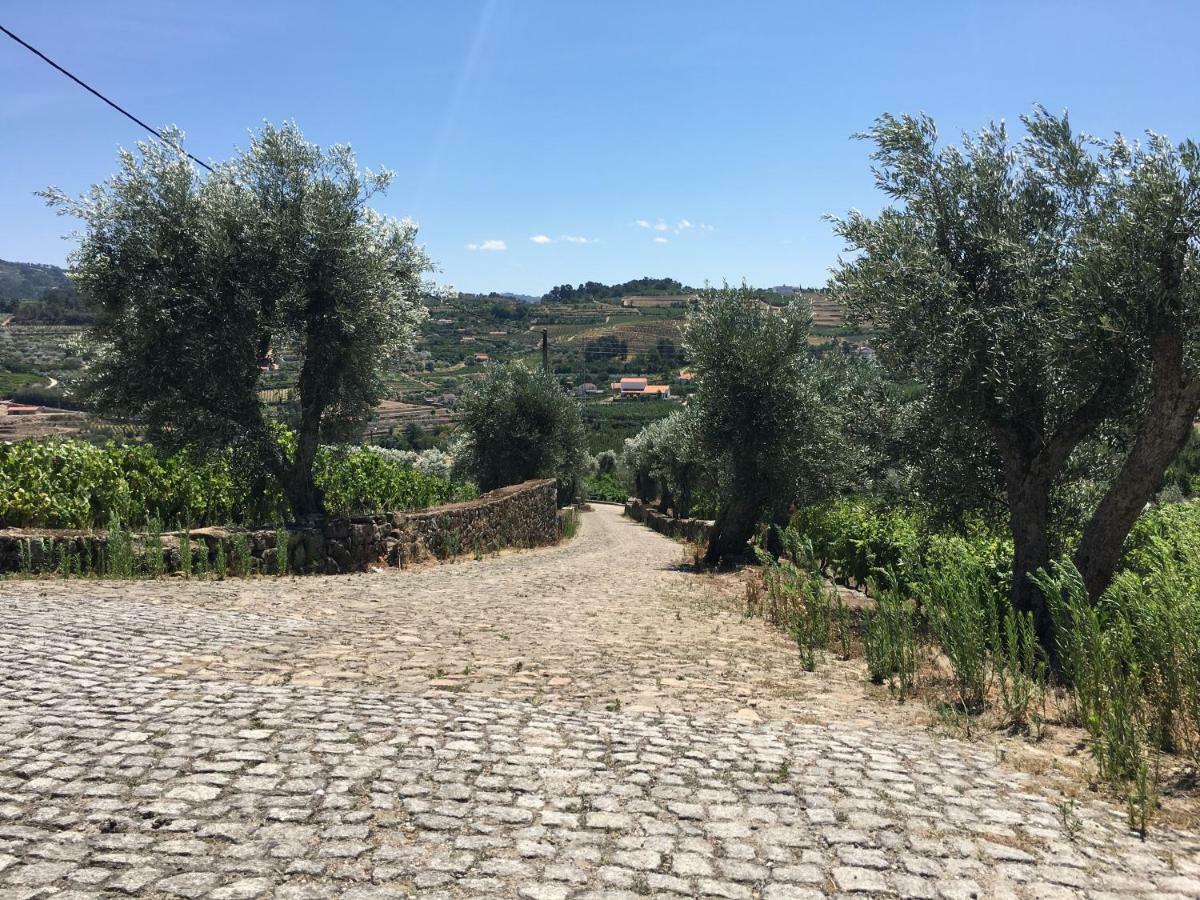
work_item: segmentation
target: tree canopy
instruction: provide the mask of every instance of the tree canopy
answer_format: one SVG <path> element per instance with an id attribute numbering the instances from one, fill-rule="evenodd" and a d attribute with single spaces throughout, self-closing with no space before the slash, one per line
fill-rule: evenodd
<path id="1" fill-rule="evenodd" d="M 246 148 L 203 179 L 182 149 L 183 134 L 168 129 L 165 142 L 148 142 L 119 154 L 119 172 L 78 199 L 53 189 L 44 193 L 50 203 L 82 220 L 85 228 L 71 260 L 76 287 L 98 312 L 94 331 L 102 350 L 88 373 L 88 388 L 99 409 L 141 421 L 163 442 L 246 447 L 284 490 L 298 519 L 322 515 L 324 502 L 311 474 L 317 447 L 323 438 L 337 438 L 364 422 L 382 395 L 385 360 L 409 348 L 425 311 L 420 301 L 429 261 L 416 242 L 416 225 L 377 214 L 368 203 L 391 183 L 391 172 L 361 170 L 348 146 L 319 147 L 306 141 L 296 125 L 265 126 Z M 297 436 L 294 442 L 280 441 L 257 395 L 264 374 L 284 352 L 299 359 Z"/>
<path id="2" fill-rule="evenodd" d="M 456 468 L 474 481 L 484 491 L 537 478 L 557 478 L 561 502 L 575 498 L 586 458 L 582 418 L 579 403 L 565 392 L 553 376 L 513 363 L 489 365 L 483 379 L 471 384 L 457 404 L 461 419 L 454 451 Z"/>
<path id="3" fill-rule="evenodd" d="M 844 480 L 849 454 L 842 452 L 836 407 L 837 380 L 807 347 L 811 318 L 806 302 L 793 302 L 782 308 L 769 308 L 757 301 L 751 288 L 725 288 L 711 292 L 688 318 L 684 346 L 695 374 L 696 392 L 689 405 L 696 406 L 698 443 L 715 469 L 720 508 L 706 558 L 710 564 L 740 553 L 764 514 L 775 522 L 783 522 L 792 503 L 806 503 L 826 495 Z"/>
<path id="4" fill-rule="evenodd" d="M 893 377 L 923 385 L 918 416 L 925 442 L 919 462 L 930 499 L 948 504 L 1000 507 L 1006 513 L 1014 541 L 1013 605 L 1036 614 L 1044 641 L 1050 634 L 1045 604 L 1027 575 L 1046 565 L 1054 552 L 1073 542 L 1075 559 L 1093 597 L 1108 586 L 1128 531 L 1187 437 L 1200 402 L 1200 377 L 1196 369 L 1199 278 L 1196 264 L 1200 231 L 1200 153 L 1190 141 L 1175 147 L 1158 134 L 1137 143 L 1076 135 L 1067 119 L 1039 109 L 1022 120 L 1028 134 L 1014 143 L 1003 125 L 993 125 L 955 146 L 940 145 L 934 123 L 926 117 L 883 117 L 863 136 L 874 143 L 875 182 L 893 203 L 874 219 L 854 211 L 835 225 L 853 252 L 835 275 L 836 295 L 878 330 L 873 345 Z M 1085 524 L 1074 536 L 1066 509 Z"/>

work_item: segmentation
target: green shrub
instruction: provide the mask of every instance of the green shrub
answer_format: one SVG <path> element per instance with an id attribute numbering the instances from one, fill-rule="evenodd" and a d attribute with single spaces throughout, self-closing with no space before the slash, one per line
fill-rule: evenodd
<path id="1" fill-rule="evenodd" d="M 148 575 L 153 578 L 161 577 L 165 571 L 165 553 L 162 538 L 162 524 L 157 518 L 151 517 L 148 523 L 144 543 L 145 568 Z"/>
<path id="2" fill-rule="evenodd" d="M 575 537 L 578 531 L 579 525 L 579 513 L 573 508 L 567 508 L 562 511 L 560 515 L 561 535 L 564 539 L 571 539 Z"/>
<path id="3" fill-rule="evenodd" d="M 118 514 L 114 511 L 110 517 L 107 532 L 107 548 L 106 573 L 109 578 L 128 579 L 133 577 L 135 566 L 131 534 L 123 524 Z"/>
<path id="4" fill-rule="evenodd" d="M 993 576 L 963 538 L 935 536 L 930 543 L 916 590 L 931 631 L 952 665 L 959 701 L 965 713 L 979 712 L 984 706 L 992 679 L 991 652 L 996 645 L 999 631 L 997 609 L 1004 597 L 998 593 Z"/>
<path id="5" fill-rule="evenodd" d="M 193 551 L 191 539 L 190 528 L 186 527 L 179 535 L 179 557 L 180 571 L 184 578 L 190 578 L 193 573 Z"/>
<path id="6" fill-rule="evenodd" d="M 628 498 L 629 492 L 620 478 L 614 473 L 606 473 L 586 477 L 584 481 L 587 499 L 612 502 L 623 502 Z"/>
<path id="7" fill-rule="evenodd" d="M 911 696 L 915 688 L 919 653 L 915 616 L 910 603 L 895 586 L 891 585 L 877 593 L 877 608 L 867 616 L 864 638 L 865 652 L 869 676 L 874 683 L 881 684 L 886 682 L 900 700 Z"/>
<path id="8" fill-rule="evenodd" d="M 1035 733 L 1040 729 L 1042 714 L 1034 707 L 1044 707 L 1047 666 L 1040 652 L 1033 615 L 1028 612 L 1020 613 L 1006 606 L 1003 622 L 1003 630 L 993 651 L 1002 704 L 1009 724 L 1016 729 L 1032 728 Z"/>
<path id="9" fill-rule="evenodd" d="M 283 576 L 289 573 L 289 550 L 290 536 L 287 528 L 281 525 L 276 528 L 275 537 L 275 574 Z"/>
<path id="10" fill-rule="evenodd" d="M 797 563 L 803 563 L 802 549 L 798 547 L 796 533 L 790 529 L 784 529 L 780 539 L 792 552 L 776 560 L 763 550 L 755 549 L 762 566 L 765 593 L 758 597 L 749 612 L 758 615 L 790 635 L 797 644 L 803 667 L 808 671 L 815 670 L 818 650 L 828 649 L 834 625 L 834 592 L 827 589 L 820 573 L 804 571 Z"/>
<path id="11" fill-rule="evenodd" d="M 115 513 L 129 529 L 147 528 L 151 519 L 197 525 L 250 524 L 285 518 L 289 512 L 281 493 L 265 486 L 251 459 L 231 451 L 202 454 L 188 451 L 167 454 L 150 445 L 108 443 L 100 446 L 74 439 L 0 443 L 0 526 L 71 528 L 103 527 Z M 335 515 L 422 508 L 472 496 L 474 487 L 460 486 L 392 460 L 376 449 L 320 447 L 314 469 L 317 483 L 325 492 L 328 511 Z"/>
<path id="12" fill-rule="evenodd" d="M 239 577 L 248 577 L 252 571 L 252 561 L 248 538 L 245 533 L 239 532 L 234 534 L 231 540 L 232 562 L 232 574 Z"/>
<path id="13" fill-rule="evenodd" d="M 863 499 L 841 499 L 830 503 L 814 505 L 802 509 L 793 516 L 791 526 L 811 542 L 816 563 L 822 569 L 842 579 L 863 587 L 886 572 L 903 592 L 908 590 L 919 566 L 922 520 L 915 514 L 899 509 L 880 508 Z"/>

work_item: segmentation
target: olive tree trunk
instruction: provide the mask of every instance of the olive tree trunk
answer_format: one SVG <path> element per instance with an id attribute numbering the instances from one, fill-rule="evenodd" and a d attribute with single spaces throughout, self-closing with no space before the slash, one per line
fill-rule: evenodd
<path id="1" fill-rule="evenodd" d="M 714 566 L 744 552 L 749 541 L 753 536 L 763 510 L 763 502 L 757 498 L 741 496 L 736 496 L 720 509 L 711 535 L 705 557 L 705 564 Z"/>
<path id="2" fill-rule="evenodd" d="M 1082 577 L 1090 598 L 1095 602 L 1109 586 L 1120 563 L 1124 543 L 1140 514 L 1159 488 L 1168 468 L 1186 444 L 1200 405 L 1200 376 L 1185 367 L 1183 339 L 1177 335 L 1159 335 L 1152 342 L 1153 364 L 1151 395 L 1127 459 L 1085 527 L 1073 560 Z"/>

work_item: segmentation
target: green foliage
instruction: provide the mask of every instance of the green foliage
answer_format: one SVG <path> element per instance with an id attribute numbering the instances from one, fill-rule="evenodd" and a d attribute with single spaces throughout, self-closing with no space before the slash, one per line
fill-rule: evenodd
<path id="1" fill-rule="evenodd" d="M 164 547 L 162 539 L 162 522 L 153 516 L 147 522 L 144 540 L 144 559 L 147 574 L 153 578 L 161 577 L 164 573 L 166 568 Z"/>
<path id="2" fill-rule="evenodd" d="M 793 303 L 780 310 L 763 305 L 746 286 L 710 292 L 688 320 L 684 345 L 696 377 L 696 392 L 687 409 L 694 410 L 697 445 L 713 471 L 721 506 L 706 559 L 710 564 L 740 553 L 764 515 L 778 523 L 792 502 L 804 505 L 827 497 L 843 486 L 855 455 L 850 447 L 842 445 L 838 401 L 842 384 L 809 352 L 808 339 L 811 320 L 807 304 Z"/>
<path id="3" fill-rule="evenodd" d="M 802 507 L 791 519 L 791 526 L 812 544 L 814 558 L 819 567 L 862 587 L 888 573 L 904 591 L 911 587 L 920 563 L 921 532 L 925 525 L 922 517 L 898 507 L 884 507 L 862 498 L 846 498 Z"/>
<path id="4" fill-rule="evenodd" d="M 288 575 L 289 567 L 290 536 L 287 528 L 281 525 L 275 531 L 275 575 Z"/>
<path id="5" fill-rule="evenodd" d="M 596 464 L 597 474 L 601 476 L 616 475 L 618 470 L 619 459 L 616 453 L 610 450 L 606 450 L 597 454 L 596 459 Z"/>
<path id="6" fill-rule="evenodd" d="M 122 522 L 118 514 L 114 511 L 110 516 L 106 537 L 106 575 L 111 578 L 126 579 L 132 578 L 135 573 L 135 563 L 131 535 L 128 529 Z"/>
<path id="7" fill-rule="evenodd" d="M 663 506 L 671 508 L 676 516 L 685 517 L 690 516 L 693 495 L 709 475 L 705 454 L 700 442 L 699 419 L 695 406 L 674 410 L 668 417 L 653 422 L 632 438 L 626 440 L 622 463 L 632 476 L 636 493 L 645 501 L 661 498 Z"/>
<path id="8" fill-rule="evenodd" d="M 613 473 L 585 477 L 586 499 L 614 502 L 623 502 L 628 498 L 629 492 L 623 480 L 617 475 Z"/>
<path id="9" fill-rule="evenodd" d="M 915 689 L 919 650 L 915 616 L 910 602 L 892 585 L 878 592 L 876 609 L 868 614 L 864 634 L 864 645 L 869 677 L 876 684 L 887 683 L 899 700 L 910 697 Z"/>
<path id="10" fill-rule="evenodd" d="M 953 669 L 959 700 L 964 712 L 976 712 L 983 709 L 993 677 L 990 656 L 995 647 L 998 633 L 998 608 L 1003 601 L 993 574 L 965 540 L 955 537 L 935 536 L 928 549 L 918 590 L 918 596 L 933 635 L 939 642 Z"/>
<path id="11" fill-rule="evenodd" d="M 99 528 L 114 515 L 133 529 L 147 526 L 151 522 L 188 522 L 196 525 L 253 524 L 286 514 L 287 504 L 279 494 L 263 493 L 260 484 L 247 474 L 245 457 L 232 451 L 163 453 L 149 444 L 96 446 L 80 440 L 54 440 L 0 444 L 0 523 L 16 527 Z M 315 460 L 316 482 L 325 492 L 328 509 L 342 515 L 388 510 L 416 509 L 469 497 L 471 490 L 436 476 L 423 474 L 377 450 L 321 447 Z"/>
<path id="12" fill-rule="evenodd" d="M 1038 644 L 1033 616 L 1027 612 L 1021 613 L 1006 605 L 1003 621 L 1003 630 L 997 645 L 992 651 L 1002 705 L 1009 724 L 1016 730 L 1030 730 L 1036 735 L 1040 730 L 1044 710 L 1048 669 Z"/>
<path id="13" fill-rule="evenodd" d="M 799 547 L 795 532 L 783 535 L 783 541 L 792 552 L 777 559 L 758 549 L 757 554 L 763 569 L 765 593 L 748 611 L 761 617 L 790 635 L 797 644 L 802 666 L 808 671 L 816 670 L 817 650 L 828 650 L 835 624 L 835 592 L 827 589 L 819 572 L 807 572 L 801 567 L 807 558 Z M 839 636 L 845 649 L 846 634 L 842 632 Z M 839 627 L 844 627 L 845 622 L 838 622 Z"/>
<path id="14" fill-rule="evenodd" d="M 458 409 L 462 417 L 455 454 L 456 471 L 463 473 L 484 491 L 537 478 L 555 477 L 558 481 L 560 505 L 576 497 L 583 474 L 585 458 L 582 421 L 578 402 L 566 394 L 552 376 L 514 364 L 489 366 L 485 377 L 471 386 L 460 401 Z"/>
<path id="15" fill-rule="evenodd" d="M 185 527 L 180 533 L 178 537 L 179 543 L 178 553 L 179 557 L 179 568 L 180 572 L 184 578 L 190 578 L 193 573 L 193 547 L 191 538 L 190 527 Z"/>
<path id="16" fill-rule="evenodd" d="M 547 303 L 570 304 L 588 303 L 598 301 L 614 302 L 627 295 L 675 295 L 692 293 L 694 290 L 673 279 L 645 277 L 618 284 L 610 285 L 591 281 L 574 286 L 567 284 L 554 287 L 543 298 Z"/>
<path id="17" fill-rule="evenodd" d="M 252 558 L 248 538 L 243 532 L 237 532 L 231 537 L 232 565 L 232 575 L 239 577 L 247 577 L 252 574 Z"/>
<path id="18" fill-rule="evenodd" d="M 625 440 L 634 436 L 650 423 L 665 417 L 677 408 L 676 404 L 666 401 L 613 403 L 596 401 L 582 403 L 582 412 L 588 452 L 599 454 L 605 451 L 612 451 L 619 454 L 623 451 Z"/>
<path id="19" fill-rule="evenodd" d="M 571 539 L 575 537 L 578 531 L 580 520 L 578 511 L 573 508 L 566 508 L 561 512 L 559 522 L 560 522 L 561 536 L 566 539 Z"/>
<path id="20" fill-rule="evenodd" d="M 76 200 L 54 189 L 44 193 L 49 203 L 84 222 L 81 244 L 71 257 L 75 287 L 98 313 L 94 336 L 102 347 L 87 375 L 88 393 L 100 409 L 138 420 L 162 439 L 191 445 L 238 448 L 287 495 L 297 518 L 322 513 L 320 493 L 312 485 L 312 466 L 317 445 L 363 423 L 383 395 L 386 360 L 410 348 L 425 311 L 421 298 L 429 261 L 416 242 L 416 226 L 375 213 L 368 204 L 391 183 L 392 173 L 360 170 L 348 145 L 323 149 L 306 141 L 294 123 L 276 127 L 266 124 L 237 156 L 202 179 L 182 148 L 183 134 L 168 129 L 165 141 L 141 142 L 135 152 L 121 151 L 117 174 Z M 298 354 L 299 442 L 289 459 L 274 440 L 258 394 L 262 379 L 286 347 Z"/>
<path id="21" fill-rule="evenodd" d="M 1129 569 L 1119 574 L 1097 604 L 1089 602 L 1081 575 L 1068 560 L 1038 574 L 1038 583 L 1051 601 L 1063 673 L 1070 685 L 1078 717 L 1091 734 L 1093 755 L 1100 777 L 1127 792 L 1131 824 L 1143 830 L 1156 803 L 1159 752 L 1182 753 L 1200 761 L 1200 602 L 1192 578 L 1197 559 L 1190 557 L 1185 568 L 1176 557 L 1180 549 L 1157 537 L 1138 555 L 1139 570 Z"/>
<path id="22" fill-rule="evenodd" d="M 454 485 L 448 480 L 422 474 L 416 470 L 389 461 L 383 454 L 367 448 L 346 449 L 324 448 L 317 458 L 314 472 L 317 484 L 324 490 L 326 506 L 341 515 L 349 515 L 376 512 L 421 509 L 449 502 L 457 498 Z"/>

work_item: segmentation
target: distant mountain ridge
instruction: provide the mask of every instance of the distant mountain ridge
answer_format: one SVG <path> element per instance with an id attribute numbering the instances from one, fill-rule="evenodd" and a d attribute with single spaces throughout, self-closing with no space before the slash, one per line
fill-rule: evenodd
<path id="1" fill-rule="evenodd" d="M 0 300 L 21 300 L 38 298 L 45 290 L 58 288 L 72 291 L 73 287 L 64 269 L 50 264 L 29 263 L 0 260 Z"/>

